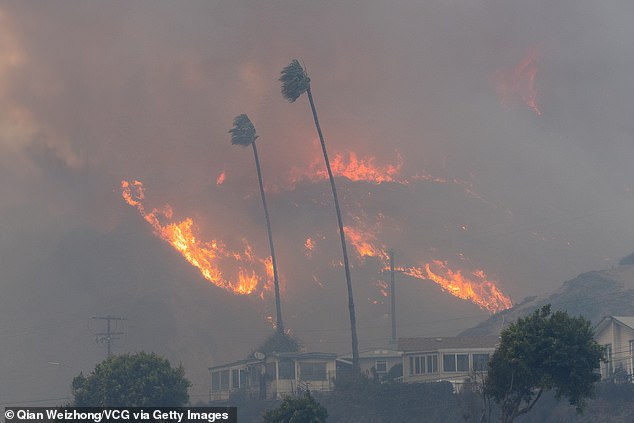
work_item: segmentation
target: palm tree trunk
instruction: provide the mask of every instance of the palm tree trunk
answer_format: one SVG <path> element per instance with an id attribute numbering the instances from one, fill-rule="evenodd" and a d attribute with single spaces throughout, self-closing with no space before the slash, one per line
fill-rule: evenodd
<path id="1" fill-rule="evenodd" d="M 282 319 L 279 283 L 274 246 L 270 221 L 268 209 L 266 201 L 262 178 L 260 165 L 255 140 L 251 144 L 253 148 L 261 196 L 266 220 L 271 257 L 274 277 L 274 285 L 276 308 L 276 328 L 279 333 L 284 334 L 284 327 Z"/>
<path id="2" fill-rule="evenodd" d="M 356 327 L 356 318 L 354 304 L 350 269 L 347 251 L 344 228 L 334 179 L 328 157 L 324 139 L 319 123 L 317 114 L 312 95 L 311 89 L 308 87 L 307 92 L 314 120 L 320 140 L 327 170 L 333 194 L 339 229 L 342 248 L 348 295 L 348 304 L 350 320 L 352 344 L 352 356 L 353 376 L 357 377 L 360 373 L 360 369 L 357 332 Z"/>

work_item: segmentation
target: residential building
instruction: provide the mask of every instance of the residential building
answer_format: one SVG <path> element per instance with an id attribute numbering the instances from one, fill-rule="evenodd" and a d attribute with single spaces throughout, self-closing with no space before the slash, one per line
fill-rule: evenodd
<path id="1" fill-rule="evenodd" d="M 375 348 L 359 351 L 359 361 L 361 372 L 372 378 L 376 377 L 380 380 L 384 380 L 394 366 L 402 366 L 402 353 L 396 350 L 381 348 Z M 352 367 L 352 356 L 349 354 L 339 357 L 337 360 L 338 369 L 347 371 L 351 371 Z M 402 370 L 399 370 L 398 376 L 402 375 Z"/>
<path id="2" fill-rule="evenodd" d="M 619 369 L 627 373 L 631 379 L 634 374 L 634 316 L 607 316 L 600 321 L 595 328 L 595 340 L 601 345 L 605 347 L 605 354 L 606 362 L 601 363 L 601 374 L 604 379 L 613 377 L 615 371 Z"/>
<path id="3" fill-rule="evenodd" d="M 308 352 L 298 353 L 272 353 L 259 359 L 255 358 L 233 362 L 228 364 L 211 367 L 209 369 L 211 381 L 210 400 L 215 401 L 228 399 L 232 394 L 240 394 L 252 398 L 260 398 L 275 399 L 287 395 L 294 395 L 301 391 L 328 391 L 333 389 L 336 375 L 336 355 L 331 353 Z"/>
<path id="4" fill-rule="evenodd" d="M 498 336 L 484 336 L 480 337 L 437 337 L 399 338 L 398 349 L 402 351 L 403 375 L 403 383 L 442 381 L 450 381 L 456 383 L 464 382 L 474 371 L 486 371 L 488 362 L 500 341 Z"/>

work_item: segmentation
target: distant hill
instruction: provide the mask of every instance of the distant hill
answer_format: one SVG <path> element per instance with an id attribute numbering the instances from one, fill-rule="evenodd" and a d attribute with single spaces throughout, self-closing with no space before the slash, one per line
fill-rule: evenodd
<path id="1" fill-rule="evenodd" d="M 542 297 L 529 297 L 520 303 L 509 309 L 494 315 L 476 326 L 461 333 L 461 335 L 470 336 L 488 335 L 499 333 L 502 328 L 521 317 L 546 304 L 551 304 L 554 310 L 564 310 L 573 316 L 581 315 L 596 324 L 603 317 L 607 315 L 634 315 L 634 263 L 630 264 L 631 260 L 623 259 L 620 265 L 607 270 L 588 272 L 566 282 L 556 291 L 550 295 Z"/>

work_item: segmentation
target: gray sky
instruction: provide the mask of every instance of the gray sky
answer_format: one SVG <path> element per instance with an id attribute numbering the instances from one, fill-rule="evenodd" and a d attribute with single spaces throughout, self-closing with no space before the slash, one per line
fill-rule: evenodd
<path id="1" fill-rule="evenodd" d="M 552 290 L 581 272 L 609 267 L 634 250 L 630 213 L 634 208 L 632 118 L 634 83 L 631 18 L 634 5 L 625 1 L 398 1 L 90 2 L 0 2 L 0 252 L 4 293 L 0 300 L 0 333 L 16 342 L 0 347 L 0 403 L 65 396 L 70 377 L 100 361 L 104 350 L 90 339 L 99 328 L 87 327 L 87 318 L 99 314 L 125 314 L 132 337 L 121 341 L 121 350 L 154 349 L 185 365 L 197 383 L 194 393 L 204 393 L 206 366 L 253 347 L 241 334 L 266 329 L 272 301 L 229 295 L 208 284 L 164 244 L 120 194 L 121 179 L 143 181 L 148 209 L 170 203 L 177 219 L 192 217 L 202 239 L 220 239 L 236 250 L 246 238 L 260 258 L 269 255 L 251 152 L 230 145 L 228 132 L 234 115 L 247 112 L 256 126 L 285 291 L 288 324 L 314 348 L 346 349 L 346 302 L 337 303 L 342 273 L 336 266 L 340 256 L 330 194 L 326 183 L 289 183 L 291 176 L 322 160 L 305 97 L 290 105 L 279 93 L 278 73 L 293 57 L 302 59 L 308 70 L 331 157 L 352 152 L 359 158 L 374 157 L 376 166 L 401 165 L 397 177 L 408 184 L 376 184 L 339 180 L 346 223 L 375 231 L 377 244 L 395 247 L 402 266 L 416 266 L 440 259 L 466 274 L 480 268 L 513 301 Z M 428 295 L 448 296 L 407 279 L 410 305 L 402 315 L 406 334 L 434 335 L 472 325 L 470 319 L 449 323 L 458 316 L 486 316 L 469 304 L 435 312 Z M 377 339 L 386 310 L 375 282 L 384 278 L 379 260 L 354 258 L 353 277 L 367 346 Z M 213 308 L 228 302 L 245 316 L 220 330 L 209 319 L 227 324 L 225 315 Z M 445 323 L 434 327 L 417 326 L 417 306 L 425 310 L 426 321 Z M 315 239 L 319 250 L 307 258 L 302 247 L 307 237 Z M 320 315 L 324 303 L 332 304 L 333 316 Z M 200 341 L 200 328 L 208 328 L 211 340 Z M 224 170 L 226 183 L 216 186 L 216 179 Z"/>

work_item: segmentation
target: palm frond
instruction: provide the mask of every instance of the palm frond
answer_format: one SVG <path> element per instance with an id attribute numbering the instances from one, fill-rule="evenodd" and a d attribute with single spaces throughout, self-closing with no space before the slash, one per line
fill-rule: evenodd
<path id="1" fill-rule="evenodd" d="M 233 124 L 235 126 L 227 132 L 231 133 L 231 140 L 232 144 L 236 145 L 240 145 L 246 147 L 252 144 L 257 138 L 256 131 L 254 126 L 249 118 L 246 114 L 242 114 L 235 117 Z"/>
<path id="2" fill-rule="evenodd" d="M 293 102 L 303 94 L 310 86 L 310 79 L 305 71 L 297 59 L 293 59 L 290 64 L 281 71 L 281 76 L 278 80 L 282 82 L 282 94 L 289 102 Z"/>

